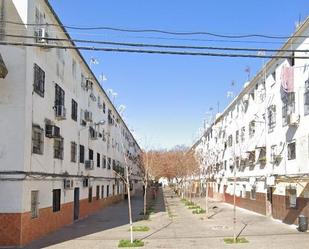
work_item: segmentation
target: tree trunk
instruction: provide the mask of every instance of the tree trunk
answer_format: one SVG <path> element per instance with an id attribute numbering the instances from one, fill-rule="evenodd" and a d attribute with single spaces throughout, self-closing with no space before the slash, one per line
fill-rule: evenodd
<path id="1" fill-rule="evenodd" d="M 147 193 L 148 181 L 145 182 L 144 197 L 144 216 L 146 216 L 147 208 Z"/>
<path id="2" fill-rule="evenodd" d="M 206 201 L 205 206 L 205 210 L 206 218 L 208 218 L 208 211 L 209 213 L 208 206 L 208 183 L 206 179 L 206 192 L 205 197 L 206 195 L 205 199 L 205 203 Z"/>

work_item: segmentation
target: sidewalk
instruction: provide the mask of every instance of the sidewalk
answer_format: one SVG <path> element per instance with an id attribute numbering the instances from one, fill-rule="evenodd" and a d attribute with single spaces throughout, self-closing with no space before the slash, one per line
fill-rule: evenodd
<path id="1" fill-rule="evenodd" d="M 233 236 L 233 207 L 228 204 L 210 201 L 210 207 L 213 211 L 213 215 L 210 219 L 206 219 L 204 214 L 197 215 L 192 214 L 192 210 L 188 209 L 174 193 L 170 188 L 160 189 L 157 199 L 154 203 L 154 213 L 150 215 L 150 220 L 136 221 L 142 217 L 138 214 L 143 210 L 143 200 L 142 195 L 135 196 L 132 200 L 133 215 L 135 220 L 134 225 L 148 226 L 151 229 L 147 232 L 134 232 L 134 237 L 143 240 L 146 245 L 142 248 L 149 249 L 159 248 L 174 249 L 236 248 L 281 249 L 289 249 L 287 248 L 300 249 L 307 248 L 309 244 L 309 233 L 300 233 L 294 227 L 283 224 L 261 215 L 237 208 L 237 218 L 236 231 L 249 240 L 249 244 L 227 245 L 223 243 L 224 238 Z M 62 229 L 39 240 L 26 247 L 30 249 L 43 248 L 72 248 L 76 249 L 83 248 L 97 248 L 104 249 L 117 248 L 120 239 L 129 239 L 128 208 L 126 199 L 97 213 Z M 203 208 L 205 208 L 205 199 L 194 198 L 194 202 L 198 203 Z"/>

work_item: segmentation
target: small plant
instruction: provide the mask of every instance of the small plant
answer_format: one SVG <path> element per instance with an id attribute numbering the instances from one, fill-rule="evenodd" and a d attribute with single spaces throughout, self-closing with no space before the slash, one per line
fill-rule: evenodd
<path id="1" fill-rule="evenodd" d="M 249 241 L 245 238 L 241 237 L 243 238 L 236 238 L 236 239 L 235 243 L 233 238 L 224 238 L 224 242 L 227 244 L 242 243 L 249 243 Z"/>
<path id="2" fill-rule="evenodd" d="M 203 209 L 201 208 L 200 208 L 196 209 L 191 212 L 194 214 L 203 214 L 207 212 Z"/>
<path id="3" fill-rule="evenodd" d="M 188 201 L 186 202 L 185 203 L 186 206 L 191 206 L 195 205 L 195 203 L 191 201 Z"/>
<path id="4" fill-rule="evenodd" d="M 184 197 L 183 199 L 182 197 L 181 202 L 186 203 L 187 201 Z"/>
<path id="5" fill-rule="evenodd" d="M 140 247 L 144 246 L 144 242 L 140 240 L 136 239 L 135 239 L 132 244 L 130 240 L 120 240 L 118 246 L 119 247 L 121 248 L 126 247 Z"/>
<path id="6" fill-rule="evenodd" d="M 133 231 L 136 232 L 145 232 L 150 230 L 150 228 L 146 226 L 133 226 Z"/>
<path id="7" fill-rule="evenodd" d="M 200 206 L 194 205 L 192 206 L 188 206 L 188 209 L 200 209 Z"/>

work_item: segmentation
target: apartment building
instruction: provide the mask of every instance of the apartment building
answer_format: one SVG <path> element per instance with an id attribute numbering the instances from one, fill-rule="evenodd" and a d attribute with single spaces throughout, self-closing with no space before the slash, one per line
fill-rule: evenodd
<path id="1" fill-rule="evenodd" d="M 43 45 L 75 46 L 50 4 L 44 0 L 1 0 L 0 5 L 1 41 L 25 42 L 41 45 L 41 47 L 30 47 L 14 45 L 0 45 L 0 53 L 2 57 L 0 87 L 0 239 L 0 246 L 21 246 L 74 221 L 82 218 L 110 204 L 121 200 L 127 192 L 122 178 L 126 173 L 126 164 L 130 175 L 130 189 L 132 194 L 142 187 L 138 162 L 138 157 L 141 150 L 122 118 L 80 53 L 77 49 L 49 48 Z M 61 39 L 56 41 L 46 39 L 47 37 Z"/>
<path id="2" fill-rule="evenodd" d="M 230 203 L 234 203 L 234 192 L 236 197 L 236 205 L 262 214 L 271 216 L 290 224 L 297 223 L 297 217 L 301 214 L 309 216 L 309 79 L 309 60 L 300 57 L 308 56 L 309 45 L 309 20 L 307 19 L 296 31 L 292 37 L 283 45 L 282 49 L 291 51 L 280 51 L 275 55 L 287 58 L 272 58 L 253 79 L 245 83 L 244 87 L 240 93 L 221 114 L 218 114 L 212 123 L 205 131 L 203 135 L 192 147 L 198 156 L 203 174 L 203 183 L 208 182 L 210 196 Z"/>

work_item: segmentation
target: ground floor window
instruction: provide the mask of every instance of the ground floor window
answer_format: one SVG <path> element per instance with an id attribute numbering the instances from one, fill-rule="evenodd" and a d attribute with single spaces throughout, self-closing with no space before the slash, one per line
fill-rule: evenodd
<path id="1" fill-rule="evenodd" d="M 251 200 L 255 200 L 256 198 L 256 186 L 252 186 L 250 193 L 250 198 Z"/>
<path id="2" fill-rule="evenodd" d="M 103 200 L 104 196 L 104 185 L 102 185 L 101 188 L 101 197 Z"/>
<path id="3" fill-rule="evenodd" d="M 286 195 L 288 196 L 289 200 L 288 207 L 291 208 L 296 208 L 297 206 L 297 192 L 295 188 L 291 188 L 286 190 Z"/>
<path id="4" fill-rule="evenodd" d="M 61 190 L 59 189 L 54 189 L 53 192 L 53 212 L 57 212 L 60 211 L 61 201 Z"/>
<path id="5" fill-rule="evenodd" d="M 98 186 L 100 185 L 96 186 L 96 200 L 99 200 L 100 194 L 100 186 Z"/>
<path id="6" fill-rule="evenodd" d="M 39 195 L 39 191 L 31 191 L 31 218 L 36 218 L 38 217 L 39 207 L 38 209 L 39 203 L 38 199 Z"/>
<path id="7" fill-rule="evenodd" d="M 107 185 L 106 194 L 108 198 L 109 195 L 109 185 Z"/>
<path id="8" fill-rule="evenodd" d="M 89 187 L 88 192 L 88 201 L 89 203 L 92 202 L 92 187 Z"/>

